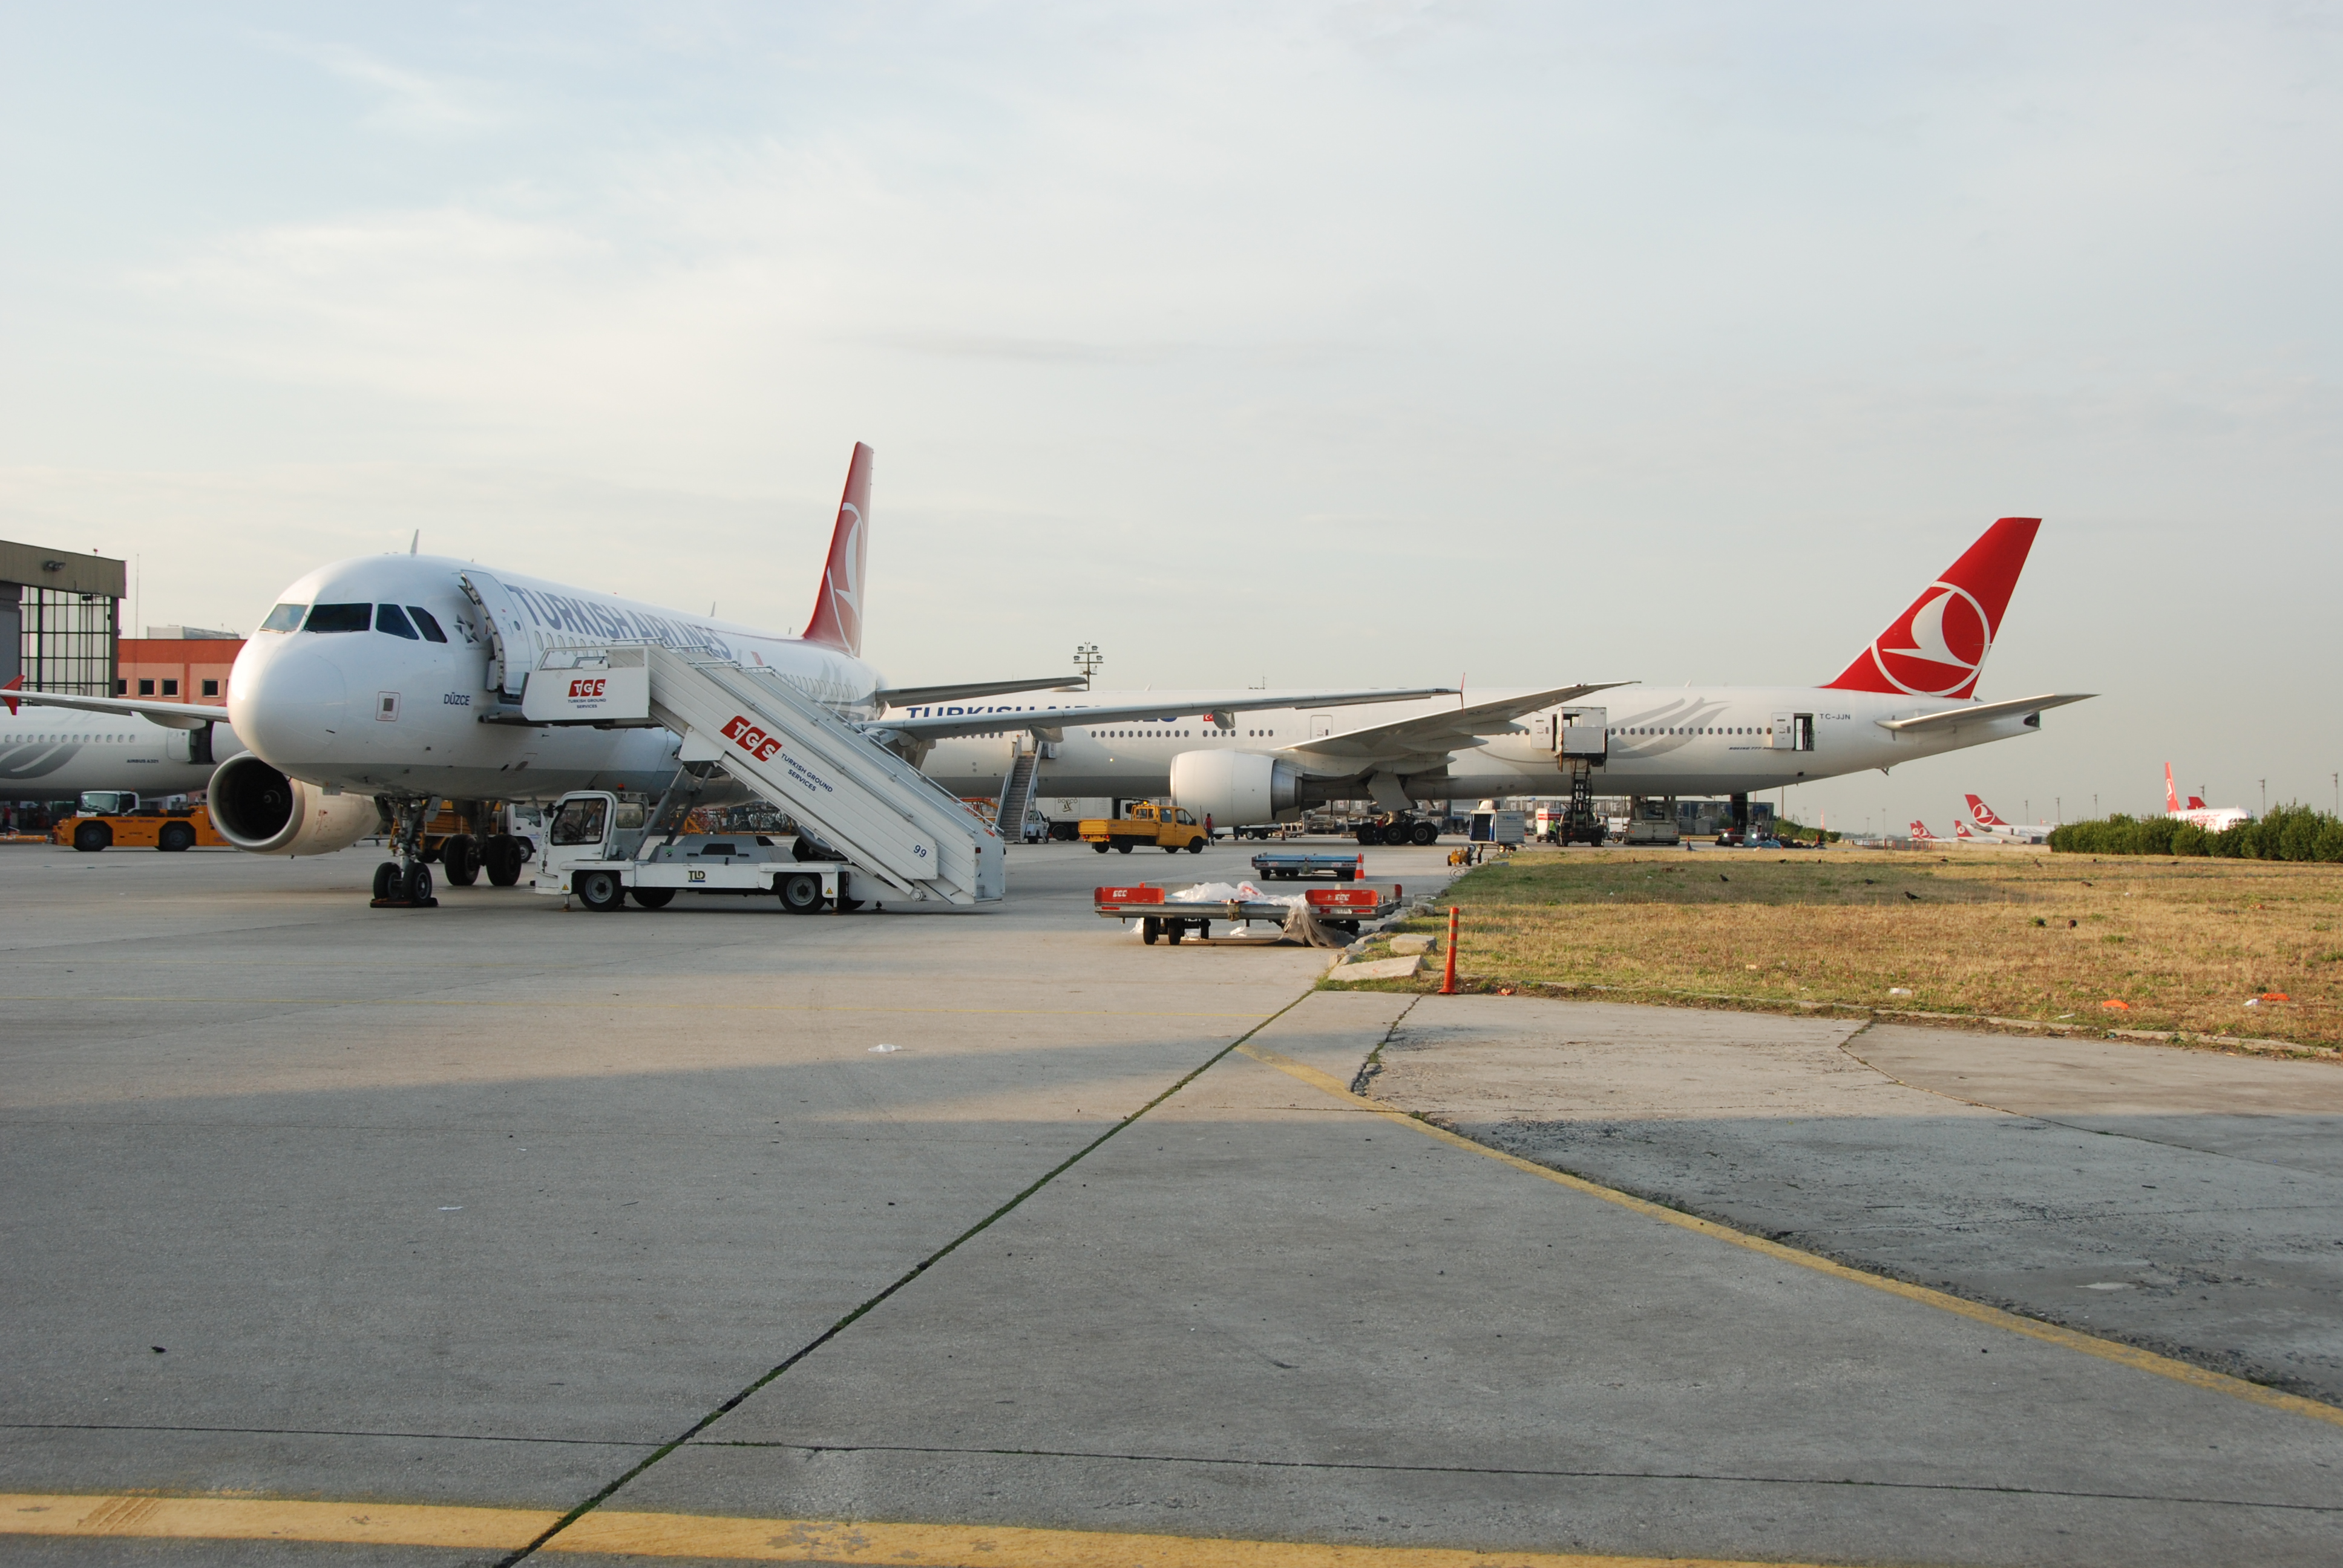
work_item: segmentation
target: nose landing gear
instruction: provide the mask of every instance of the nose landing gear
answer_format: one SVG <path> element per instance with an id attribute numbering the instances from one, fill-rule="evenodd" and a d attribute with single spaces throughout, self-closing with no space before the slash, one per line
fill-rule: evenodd
<path id="1" fill-rule="evenodd" d="M 423 830 L 431 802 L 428 799 L 401 801 L 395 806 L 396 825 L 389 848 L 397 859 L 378 866 L 374 876 L 372 908 L 437 908 L 431 872 L 421 855 Z"/>

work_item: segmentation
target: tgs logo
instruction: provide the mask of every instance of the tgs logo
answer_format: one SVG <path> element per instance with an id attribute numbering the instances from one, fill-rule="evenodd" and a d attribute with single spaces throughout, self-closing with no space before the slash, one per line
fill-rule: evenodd
<path id="1" fill-rule="evenodd" d="M 737 715 L 723 727 L 722 733 L 744 751 L 759 760 L 769 760 L 781 750 L 781 743 L 778 739 L 771 737 L 743 716 Z"/>
<path id="2" fill-rule="evenodd" d="M 568 696 L 572 699 L 600 698 L 606 695 L 607 679 L 599 678 L 572 678 L 569 684 Z"/>

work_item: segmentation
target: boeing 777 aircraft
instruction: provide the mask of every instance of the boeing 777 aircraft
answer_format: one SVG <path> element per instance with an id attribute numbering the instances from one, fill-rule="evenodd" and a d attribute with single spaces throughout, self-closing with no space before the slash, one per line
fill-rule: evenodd
<path id="1" fill-rule="evenodd" d="M 840 716 L 870 724 L 890 708 L 924 709 L 999 693 L 1066 687 L 1061 677 L 893 689 L 860 657 L 873 453 L 856 445 L 814 613 L 801 637 L 779 635 L 451 558 L 396 554 L 346 560 L 316 569 L 289 586 L 236 659 L 227 715 L 249 752 L 223 760 L 208 779 L 212 823 L 232 843 L 260 854 L 329 853 L 380 830 L 389 811 L 404 879 L 412 872 L 427 810 L 437 801 L 542 800 L 581 788 L 657 793 L 679 772 L 679 738 L 663 729 L 544 728 L 521 715 L 526 679 L 548 649 L 646 640 L 767 668 Z M 1090 694 L 1083 720 L 1094 726 L 1210 715 L 1217 730 L 1258 707 L 1289 704 L 1314 709 L 1433 695 L 1445 688 L 1399 690 Z M 23 692 L 27 708 L 80 709 L 184 728 L 217 719 L 219 709 L 145 699 Z M 998 728 L 990 717 L 948 714 L 870 727 L 897 747 Z M 497 883 L 517 880 L 521 856 L 507 836 L 480 846 L 480 860 Z M 721 779 L 702 799 L 727 799 Z M 449 880 L 471 880 L 451 863 Z"/>
<path id="2" fill-rule="evenodd" d="M 1604 719 L 1608 756 L 1593 779 L 1599 794 L 1732 796 L 1910 761 L 2038 729 L 2043 711 L 2091 695 L 2057 693 L 1990 702 L 1974 699 L 1979 676 L 2039 526 L 2039 518 L 2000 518 L 1829 682 L 1820 687 L 1693 687 L 1612 697 Z M 994 729 L 1014 734 L 1042 720 L 1075 720 L 1040 772 L 1042 793 L 1070 797 L 1138 797 L 1170 792 L 1179 804 L 1223 826 L 1288 818 L 1318 802 L 1371 798 L 1389 811 L 1404 812 L 1413 801 L 1561 793 L 1556 728 L 1582 698 L 1604 688 L 1584 684 L 1545 691 L 1503 691 L 1470 701 L 1463 696 L 1382 707 L 1363 724 L 1293 699 L 1251 713 L 1242 731 L 1220 733 L 1171 722 L 1044 714 L 1032 698 L 992 704 Z M 935 778 L 1001 776 L 1007 741 L 967 740 L 937 747 L 923 766 Z M 1430 842 L 1431 824 L 1417 823 L 1416 841 Z M 925 710 L 911 706 L 902 719 L 916 726 Z"/>
<path id="3" fill-rule="evenodd" d="M 81 713 L 27 704 L 12 689 L 0 689 L 8 712 L 0 718 L 0 799 L 54 801 L 75 799 L 85 790 L 124 790 L 157 798 L 205 789 L 217 762 L 244 750 L 220 707 L 203 709 L 208 719 L 196 724 L 162 725 L 135 713 Z"/>

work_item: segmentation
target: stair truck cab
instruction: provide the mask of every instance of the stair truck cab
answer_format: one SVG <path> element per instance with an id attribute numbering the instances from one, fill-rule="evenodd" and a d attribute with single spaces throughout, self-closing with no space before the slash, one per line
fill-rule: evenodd
<path id="1" fill-rule="evenodd" d="M 784 847 L 765 835 L 659 833 L 649 830 L 649 808 L 607 791 L 588 790 L 564 794 L 548 815 L 544 847 L 533 887 L 540 894 L 575 897 L 590 911 L 616 911 L 629 899 L 646 910 L 664 909 L 681 892 L 774 898 L 784 912 L 812 913 L 830 908 L 845 913 L 860 907 L 862 900 L 850 895 L 848 868 L 834 861 L 798 860 L 795 842 Z"/>

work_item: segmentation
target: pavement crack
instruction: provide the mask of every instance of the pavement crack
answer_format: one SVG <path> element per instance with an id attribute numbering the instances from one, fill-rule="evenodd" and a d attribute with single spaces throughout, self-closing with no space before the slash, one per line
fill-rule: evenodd
<path id="1" fill-rule="evenodd" d="M 509 1568 L 529 1558 L 570 1526 L 673 1452 L 689 1444 L 702 1432 L 995 1223 L 1003 1219 L 1121 1132 L 1132 1126 L 1314 993 L 1314 985 L 1225 1044 L 1137 1109 L 1059 1162 L 981 1219 L 920 1260 L 824 1330 L 577 1505 L 528 1543 L 497 1561 L 494 1568 Z"/>

